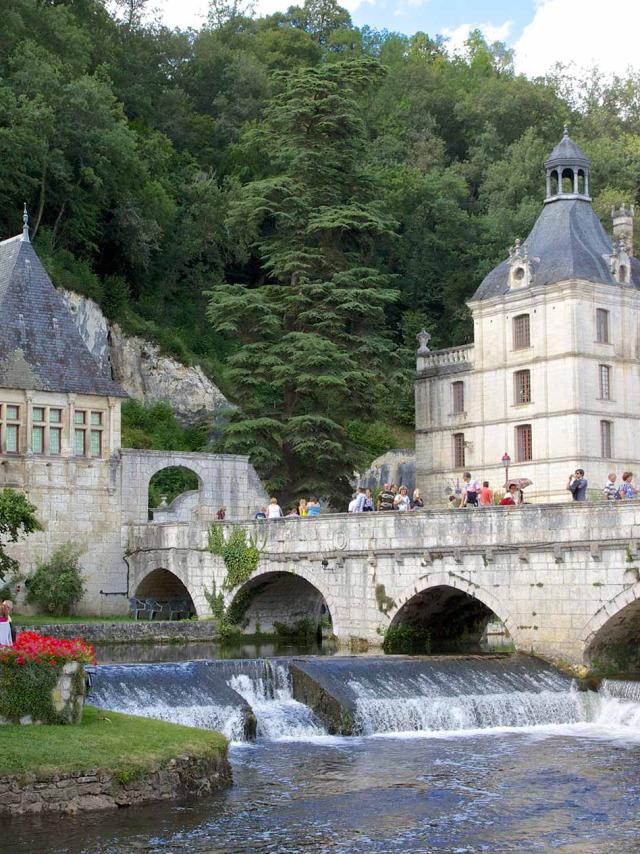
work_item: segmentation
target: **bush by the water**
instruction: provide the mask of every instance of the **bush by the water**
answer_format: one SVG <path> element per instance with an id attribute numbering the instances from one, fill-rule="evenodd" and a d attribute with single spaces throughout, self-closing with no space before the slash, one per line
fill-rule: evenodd
<path id="1" fill-rule="evenodd" d="M 26 601 L 30 604 L 36 604 L 48 613 L 68 616 L 73 608 L 80 600 L 84 592 L 85 587 L 78 561 L 83 550 L 77 543 L 67 542 L 54 551 L 48 562 L 38 562 L 35 574 L 24 581 L 27 590 Z"/>
<path id="2" fill-rule="evenodd" d="M 12 721 L 18 721 L 27 714 L 35 721 L 52 724 L 63 722 L 54 705 L 52 694 L 65 664 L 72 662 L 83 664 L 95 664 L 95 649 L 81 639 L 61 640 L 31 632 L 20 632 L 13 647 L 0 647 L 0 717 Z M 77 678 L 84 679 L 83 671 L 79 670 Z"/>

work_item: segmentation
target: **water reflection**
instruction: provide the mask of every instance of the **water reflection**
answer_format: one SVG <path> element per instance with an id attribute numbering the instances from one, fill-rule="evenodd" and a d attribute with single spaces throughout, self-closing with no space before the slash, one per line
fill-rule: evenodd
<path id="1" fill-rule="evenodd" d="M 98 664 L 123 663 L 178 662 L 205 659 L 215 660 L 222 659 L 286 657 L 296 655 L 334 655 L 337 647 L 329 641 L 292 644 L 274 641 L 262 642 L 252 640 L 245 643 L 236 643 L 196 642 L 173 644 L 153 644 L 135 643 L 101 644 L 96 647 Z"/>

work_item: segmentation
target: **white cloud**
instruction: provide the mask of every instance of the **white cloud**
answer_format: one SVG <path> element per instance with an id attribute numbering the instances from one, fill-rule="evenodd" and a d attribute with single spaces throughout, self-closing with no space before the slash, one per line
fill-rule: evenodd
<path id="1" fill-rule="evenodd" d="M 639 67 L 638 34 L 640 27 L 640 4 L 635 0 L 609 0 L 605 3 L 600 0 L 540 0 L 531 23 L 527 25 L 515 45 L 517 70 L 531 76 L 542 75 L 557 62 L 568 64 L 572 62 L 584 70 L 597 64 L 604 72 L 624 74 L 630 66 Z"/>
<path id="2" fill-rule="evenodd" d="M 463 24 L 453 29 L 444 28 L 442 34 L 450 40 L 447 43 L 448 50 L 452 53 L 460 53 L 464 52 L 464 44 L 472 30 L 479 29 L 488 43 L 492 43 L 496 41 L 504 41 L 507 39 L 512 26 L 512 21 L 508 20 L 497 26 L 489 23 L 468 24 Z"/>

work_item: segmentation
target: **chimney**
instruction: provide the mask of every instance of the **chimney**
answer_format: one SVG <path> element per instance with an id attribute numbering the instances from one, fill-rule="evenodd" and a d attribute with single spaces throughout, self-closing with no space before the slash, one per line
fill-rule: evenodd
<path id="1" fill-rule="evenodd" d="M 629 256 L 633 256 L 633 237 L 634 215 L 634 205 L 621 204 L 618 208 L 612 207 L 613 241 L 614 246 L 622 244 L 626 250 Z"/>

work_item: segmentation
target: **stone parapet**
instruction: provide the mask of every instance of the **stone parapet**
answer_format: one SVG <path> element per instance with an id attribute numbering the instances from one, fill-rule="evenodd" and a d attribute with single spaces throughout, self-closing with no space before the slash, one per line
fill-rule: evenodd
<path id="1" fill-rule="evenodd" d="M 145 621 L 102 623 L 63 623 L 24 628 L 60 639 L 72 639 L 80 637 L 92 644 L 109 643 L 137 643 L 142 642 L 165 643 L 214 640 L 216 636 L 216 622 L 209 620 L 200 621 L 183 620 L 150 622 Z"/>

